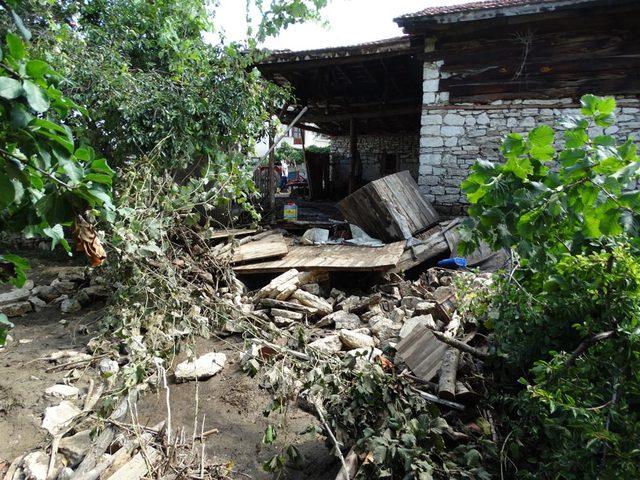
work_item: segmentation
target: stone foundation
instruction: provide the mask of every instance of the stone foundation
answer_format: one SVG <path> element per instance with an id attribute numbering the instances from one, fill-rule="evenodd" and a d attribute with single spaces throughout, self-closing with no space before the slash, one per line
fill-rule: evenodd
<path id="1" fill-rule="evenodd" d="M 362 163 L 362 176 L 363 184 L 378 179 L 385 175 L 385 165 L 388 173 L 392 173 L 409 170 L 414 178 L 418 181 L 419 135 L 400 134 L 398 135 L 363 135 L 358 137 L 358 149 Z M 334 186 L 337 192 L 344 191 L 348 188 L 348 181 L 350 169 L 350 136 L 338 136 L 331 139 L 330 155 L 331 163 L 331 173 Z"/>

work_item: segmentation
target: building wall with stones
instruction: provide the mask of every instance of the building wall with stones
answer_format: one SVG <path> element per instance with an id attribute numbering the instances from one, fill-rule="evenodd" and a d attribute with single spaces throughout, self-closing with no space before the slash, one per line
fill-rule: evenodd
<path id="1" fill-rule="evenodd" d="M 509 132 L 526 133 L 539 124 L 546 124 L 554 127 L 562 116 L 579 114 L 579 108 L 575 100 L 567 98 L 549 99 L 499 100 L 486 104 L 460 103 L 451 105 L 448 93 L 439 90 L 440 81 L 448 75 L 441 71 L 442 61 L 424 63 L 423 75 L 423 105 L 421 121 L 418 183 L 422 193 L 441 213 L 456 214 L 463 213 L 468 203 L 460 188 L 461 183 L 469 173 L 469 168 L 480 158 L 496 161 L 500 159 L 499 148 L 502 138 Z M 637 97 L 617 97 L 617 124 L 605 130 L 595 127 L 591 134 L 612 134 L 624 141 L 629 135 L 640 139 L 640 102 Z M 426 43 L 426 52 L 434 51 L 434 42 L 428 39 Z"/>
<path id="2" fill-rule="evenodd" d="M 408 170 L 417 181 L 419 177 L 419 143 L 420 139 L 418 134 L 395 134 L 391 135 L 362 135 L 358 137 L 358 149 L 362 164 L 362 182 L 366 183 L 385 176 L 385 166 L 387 173 Z M 330 157 L 333 183 L 336 191 L 345 191 L 348 186 L 348 181 L 350 169 L 350 136 L 337 136 L 331 138 Z"/>

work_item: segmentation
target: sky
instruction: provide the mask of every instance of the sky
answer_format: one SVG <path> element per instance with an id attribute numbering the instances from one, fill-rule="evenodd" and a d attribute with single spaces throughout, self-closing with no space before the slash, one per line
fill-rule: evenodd
<path id="1" fill-rule="evenodd" d="M 401 30 L 392 19 L 403 14 L 416 12 L 429 7 L 465 3 L 470 0 L 329 0 L 329 4 L 323 11 L 323 18 L 326 24 L 312 23 L 291 26 L 276 38 L 267 40 L 264 46 L 273 49 L 303 50 L 355 44 L 403 35 Z M 224 28 L 227 39 L 231 41 L 242 41 L 246 35 L 245 0 L 220 0 L 220 5 L 217 10 L 215 24 Z"/>

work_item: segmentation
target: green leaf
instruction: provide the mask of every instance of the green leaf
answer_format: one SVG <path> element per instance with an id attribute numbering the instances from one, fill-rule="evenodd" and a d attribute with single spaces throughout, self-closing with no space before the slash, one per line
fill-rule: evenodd
<path id="1" fill-rule="evenodd" d="M 23 88 L 21 82 L 17 80 L 7 77 L 0 77 L 0 97 L 7 99 L 14 99 L 19 97 L 23 92 Z"/>
<path id="2" fill-rule="evenodd" d="M 581 113 L 586 116 L 595 116 L 597 109 L 598 98 L 594 95 L 588 94 L 583 96 L 582 95 L 580 102 L 582 107 L 581 109 Z"/>
<path id="3" fill-rule="evenodd" d="M 102 173 L 89 173 L 84 177 L 83 181 L 88 182 L 90 181 L 96 183 L 107 185 L 112 185 L 112 179 L 111 175 L 109 175 Z"/>
<path id="4" fill-rule="evenodd" d="M 26 67 L 26 72 L 31 78 L 38 79 L 42 78 L 49 70 L 50 68 L 48 64 L 41 60 L 35 59 L 27 62 Z"/>
<path id="5" fill-rule="evenodd" d="M 54 250 L 57 245 L 61 244 L 66 251 L 69 252 L 71 251 L 70 247 L 67 241 L 64 236 L 63 227 L 59 224 L 57 224 L 53 227 L 44 228 L 43 231 L 44 234 L 52 239 L 51 250 Z"/>
<path id="6" fill-rule="evenodd" d="M 564 134 L 567 148 L 579 148 L 585 145 L 589 140 L 589 138 L 586 131 L 582 129 L 573 130 L 565 131 Z"/>
<path id="7" fill-rule="evenodd" d="M 548 146 L 553 144 L 554 140 L 554 132 L 552 128 L 546 125 L 540 125 L 532 130 L 528 135 L 529 141 L 532 145 L 543 147 Z"/>
<path id="8" fill-rule="evenodd" d="M 0 313 L 0 346 L 4 346 L 6 342 L 7 334 L 8 330 L 12 329 L 14 326 L 14 324 L 10 322 L 5 314 Z"/>
<path id="9" fill-rule="evenodd" d="M 49 101 L 47 97 L 45 92 L 38 86 L 26 79 L 23 83 L 24 92 L 28 102 L 32 109 L 39 113 L 45 112 L 49 107 Z"/>
<path id="10" fill-rule="evenodd" d="M 616 102 L 614 97 L 607 96 L 609 97 L 598 97 L 596 100 L 596 107 L 598 111 L 601 115 L 609 115 L 613 113 L 616 107 Z"/>
<path id="11" fill-rule="evenodd" d="M 6 40 L 8 47 L 10 55 L 16 60 L 20 60 L 24 58 L 25 54 L 25 46 L 23 41 L 20 37 L 10 32 L 6 36 Z"/>
<path id="12" fill-rule="evenodd" d="M 104 173 L 111 176 L 115 175 L 115 171 L 110 168 L 105 159 L 99 159 L 92 162 L 90 167 L 92 171 L 98 172 L 100 173 Z"/>
<path id="13" fill-rule="evenodd" d="M 533 167 L 529 159 L 524 157 L 519 158 L 517 157 L 510 157 L 506 163 L 503 168 L 504 171 L 513 173 L 517 177 L 522 179 L 526 179 L 529 174 L 533 173 Z"/>
<path id="14" fill-rule="evenodd" d="M 531 157 L 541 162 L 549 161 L 553 159 L 556 153 L 554 147 L 551 145 L 532 145 L 529 152 Z"/>
<path id="15" fill-rule="evenodd" d="M 584 219 L 584 233 L 587 238 L 597 238 L 601 236 L 600 225 L 600 218 L 591 215 L 585 214 Z"/>
<path id="16" fill-rule="evenodd" d="M 34 117 L 25 106 L 21 103 L 13 103 L 11 106 L 11 111 L 10 116 L 11 120 L 11 124 L 14 128 L 18 129 L 26 127 L 33 119 Z"/>
<path id="17" fill-rule="evenodd" d="M 15 190 L 13 181 L 3 172 L 0 172 L 0 211 L 12 204 L 14 200 L 15 196 Z"/>
<path id="18" fill-rule="evenodd" d="M 501 148 L 502 153 L 508 158 L 512 158 L 520 156 L 524 154 L 526 150 L 526 146 L 524 141 L 521 135 L 516 133 L 512 133 L 507 135 L 503 141 Z"/>

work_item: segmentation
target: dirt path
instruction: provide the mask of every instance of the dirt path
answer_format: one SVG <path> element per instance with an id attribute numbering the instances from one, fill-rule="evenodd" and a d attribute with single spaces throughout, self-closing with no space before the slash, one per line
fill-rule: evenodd
<path id="1" fill-rule="evenodd" d="M 272 479 L 273 475 L 262 470 L 262 463 L 266 461 L 284 444 L 294 444 L 305 457 L 304 466 L 299 470 L 289 469 L 282 478 L 293 480 L 317 480 L 334 479 L 339 469 L 338 462 L 330 453 L 324 442 L 324 438 L 315 433 L 305 433 L 309 428 L 317 425 L 315 418 L 293 406 L 289 416 L 288 435 L 282 439 L 282 431 L 275 446 L 266 446 L 261 442 L 267 423 L 275 424 L 275 417 L 266 418 L 263 413 L 271 401 L 269 394 L 258 386 L 257 380 L 251 378 L 240 369 L 237 352 L 243 348 L 241 339 L 231 338 L 225 341 L 199 339 L 196 344 L 196 351 L 199 355 L 213 351 L 227 353 L 227 365 L 219 374 L 209 380 L 198 382 L 199 404 L 199 425 L 205 413 L 205 430 L 216 428 L 220 432 L 209 437 L 206 449 L 207 459 L 219 464 L 233 463 L 233 478 Z M 183 427 L 188 438 L 192 436 L 194 422 L 196 389 L 196 382 L 170 385 L 172 429 L 177 432 Z M 166 418 L 166 405 L 165 390 L 155 394 L 151 393 L 142 398 L 138 406 L 140 422 L 152 425 Z M 177 360 L 186 359 L 186 354 L 182 353 Z"/>

